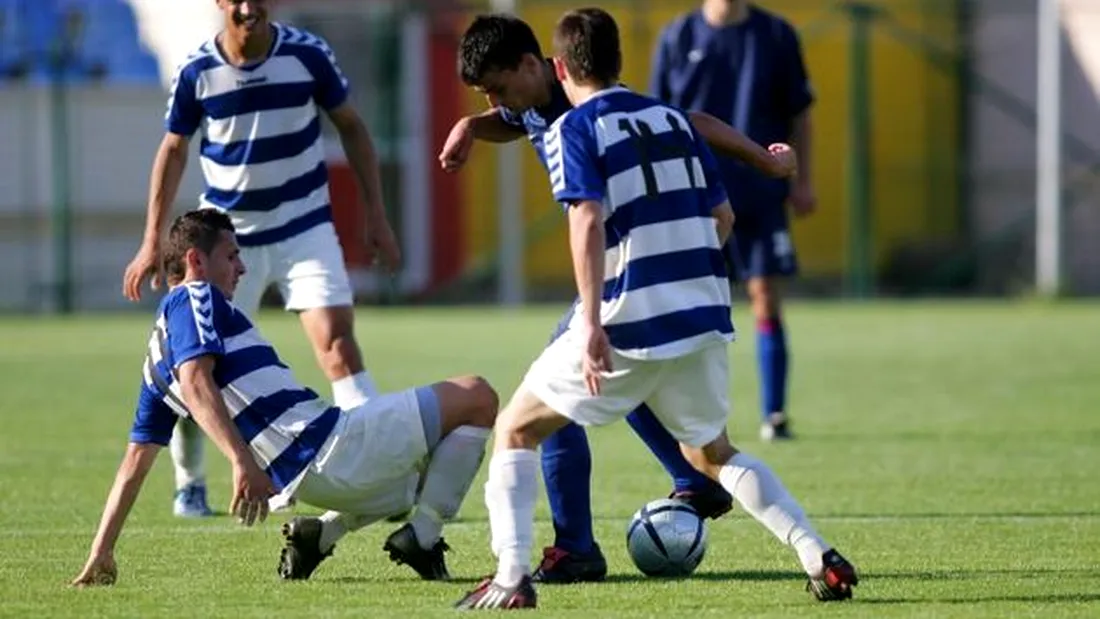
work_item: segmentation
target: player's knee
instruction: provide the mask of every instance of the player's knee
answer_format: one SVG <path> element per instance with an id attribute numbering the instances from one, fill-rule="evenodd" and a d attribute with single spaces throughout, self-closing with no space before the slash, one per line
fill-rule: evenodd
<path id="1" fill-rule="evenodd" d="M 489 428 L 493 428 L 499 406 L 499 396 L 488 380 L 480 376 L 472 375 L 455 379 L 467 395 L 466 418 L 467 425 Z"/>
<path id="2" fill-rule="evenodd" d="M 767 277 L 757 277 L 751 279 L 748 286 L 754 317 L 758 320 L 768 320 L 777 318 L 780 314 L 781 301 L 778 289 L 774 281 Z"/>

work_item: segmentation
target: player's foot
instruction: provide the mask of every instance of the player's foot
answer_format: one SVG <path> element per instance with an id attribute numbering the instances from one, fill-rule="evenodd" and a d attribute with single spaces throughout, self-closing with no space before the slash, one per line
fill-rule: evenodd
<path id="1" fill-rule="evenodd" d="M 775 441 L 792 440 L 794 436 L 790 429 L 790 423 L 785 413 L 771 413 L 766 421 L 761 425 L 760 434 L 761 441 Z"/>
<path id="2" fill-rule="evenodd" d="M 173 512 L 176 517 L 195 518 L 208 517 L 213 515 L 212 510 L 208 507 L 206 486 L 201 483 L 195 483 L 178 490 L 174 498 Z"/>
<path id="3" fill-rule="evenodd" d="M 598 544 L 593 544 L 592 550 L 586 553 L 572 553 L 556 547 L 548 547 L 544 549 L 543 558 L 533 576 L 533 581 L 548 584 L 570 584 L 584 582 L 599 582 L 604 580 L 607 574 L 608 567 L 607 562 Z"/>
<path id="4" fill-rule="evenodd" d="M 450 576 L 445 563 L 444 552 L 450 549 L 441 537 L 430 549 L 422 548 L 411 524 L 406 524 L 389 536 L 382 549 L 389 553 L 389 557 L 394 563 L 407 565 L 419 574 L 422 579 L 431 581 L 438 580 L 448 580 Z"/>
<path id="5" fill-rule="evenodd" d="M 307 580 L 322 561 L 332 555 L 333 547 L 323 553 L 320 549 L 320 542 L 323 524 L 319 518 L 311 517 L 295 517 L 281 526 L 286 543 L 280 554 L 278 573 L 285 580 Z"/>
<path id="6" fill-rule="evenodd" d="M 824 602 L 846 600 L 852 598 L 852 588 L 858 584 L 858 576 L 854 566 L 835 550 L 829 550 L 822 556 L 824 567 L 822 577 L 818 579 L 810 579 L 807 584 L 807 588 L 818 600 Z"/>
<path id="7" fill-rule="evenodd" d="M 495 583 L 491 577 L 484 580 L 455 605 L 455 609 L 466 610 L 493 609 L 514 609 L 537 608 L 537 596 L 533 583 L 532 577 L 526 575 L 517 586 L 507 588 Z"/>
<path id="8" fill-rule="evenodd" d="M 700 492 L 687 490 L 673 491 L 668 498 L 682 501 L 691 506 L 702 519 L 716 519 L 728 513 L 733 508 L 733 497 L 723 488 L 715 484 L 710 489 Z"/>

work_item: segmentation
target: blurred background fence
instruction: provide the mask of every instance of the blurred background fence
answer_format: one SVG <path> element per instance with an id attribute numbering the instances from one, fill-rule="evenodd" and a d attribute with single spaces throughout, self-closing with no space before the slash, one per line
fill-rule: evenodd
<path id="1" fill-rule="evenodd" d="M 1029 292 L 1035 280 L 1038 125 L 1038 2 L 1034 0 L 882 0 L 875 2 L 763 0 L 758 4 L 785 15 L 799 28 L 815 92 L 813 160 L 819 212 L 793 227 L 803 273 L 795 288 L 812 295 L 1008 295 Z M 18 311 L 111 309 L 126 306 L 119 293 L 121 273 L 140 240 L 151 159 L 161 135 L 167 83 L 173 66 L 220 25 L 213 0 L 0 0 L 0 309 Z M 572 288 L 564 222 L 551 204 L 545 175 L 530 149 L 478 146 L 470 166 L 461 175 L 445 175 L 434 162 L 452 121 L 485 105 L 455 77 L 455 44 L 469 18 L 489 3 L 432 1 L 284 0 L 276 4 L 278 18 L 312 30 L 329 40 L 352 83 L 355 102 L 369 124 L 382 154 L 387 207 L 403 241 L 407 265 L 394 281 L 380 279 L 364 267 L 352 179 L 334 138 L 329 146 L 333 201 L 345 253 L 364 302 L 534 300 L 567 297 Z M 1057 164 L 1063 219 L 1059 289 L 1074 294 L 1100 294 L 1100 1 L 1064 0 L 1058 4 L 1060 63 L 1053 100 L 1061 114 Z M 698 5 L 694 0 L 600 1 L 619 20 L 624 39 L 626 83 L 644 89 L 656 35 L 671 18 Z M 516 11 L 531 23 L 546 46 L 559 13 L 584 2 L 518 0 Z M 203 183 L 193 157 L 176 204 L 177 211 L 194 205 Z"/>

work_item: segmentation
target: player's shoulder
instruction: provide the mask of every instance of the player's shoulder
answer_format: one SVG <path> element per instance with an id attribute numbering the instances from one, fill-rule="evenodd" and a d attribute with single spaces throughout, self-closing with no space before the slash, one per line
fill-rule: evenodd
<path id="1" fill-rule="evenodd" d="M 279 39 L 279 50 L 283 53 L 297 55 L 301 54 L 310 55 L 322 54 L 329 56 L 333 53 L 327 41 L 322 37 L 306 29 L 278 22 L 274 23 Z"/>
<path id="2" fill-rule="evenodd" d="M 207 69 L 217 65 L 221 62 L 217 53 L 215 38 L 210 38 L 188 52 L 181 62 L 177 64 L 176 71 L 177 79 L 185 76 L 192 79 Z"/>
<path id="3" fill-rule="evenodd" d="M 764 31 L 777 40 L 781 40 L 798 36 L 794 25 L 780 14 L 754 4 L 750 8 L 750 17 L 754 22 L 758 31 Z"/>
<path id="4" fill-rule="evenodd" d="M 171 288 L 165 296 L 161 303 L 161 313 L 169 315 L 179 311 L 186 311 L 212 317 L 215 310 L 222 311 L 229 305 L 228 301 L 218 288 L 205 281 L 192 281 Z"/>
<path id="5" fill-rule="evenodd" d="M 700 9 L 696 9 L 679 15 L 665 25 L 660 34 L 660 40 L 667 45 L 677 45 L 681 43 L 686 36 L 690 36 L 693 31 L 695 24 L 703 18 Z"/>

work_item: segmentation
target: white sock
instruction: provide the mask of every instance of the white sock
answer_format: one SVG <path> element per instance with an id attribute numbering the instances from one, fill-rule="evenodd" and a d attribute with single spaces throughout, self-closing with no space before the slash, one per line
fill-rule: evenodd
<path id="1" fill-rule="evenodd" d="M 488 480 L 485 485 L 485 498 L 488 509 L 491 528 L 491 546 L 498 559 L 498 568 L 494 581 L 505 587 L 514 587 L 529 573 L 533 540 L 533 522 L 537 491 L 539 462 L 537 452 L 523 449 L 497 451 L 490 460 Z"/>
<path id="2" fill-rule="evenodd" d="M 807 574 L 815 578 L 820 577 L 823 570 L 822 555 L 831 548 L 815 532 L 799 504 L 789 493 L 778 478 L 762 461 L 743 453 L 738 453 L 719 470 L 719 482 L 753 518 L 762 524 L 782 542 L 794 548 Z"/>
<path id="3" fill-rule="evenodd" d="M 179 490 L 191 485 L 204 483 L 205 479 L 203 458 L 204 446 L 204 434 L 196 422 L 188 418 L 180 418 L 175 427 L 170 442 L 170 452 L 175 470 L 176 489 Z"/>
<path id="4" fill-rule="evenodd" d="M 360 406 L 373 396 L 377 395 L 378 391 L 368 371 L 364 370 L 358 373 L 333 381 L 332 388 L 334 403 L 342 409 L 347 410 Z"/>
<path id="5" fill-rule="evenodd" d="M 334 546 L 336 542 L 348 533 L 364 527 L 378 520 L 376 517 L 332 511 L 328 511 L 321 516 L 322 526 L 319 547 L 322 552 L 327 552 Z"/>
<path id="6" fill-rule="evenodd" d="M 430 457 L 415 513 L 410 521 L 421 547 L 428 550 L 440 539 L 443 523 L 456 515 L 479 469 L 485 453 L 485 446 L 491 429 L 471 426 L 462 426 L 449 433 L 435 448 Z"/>

